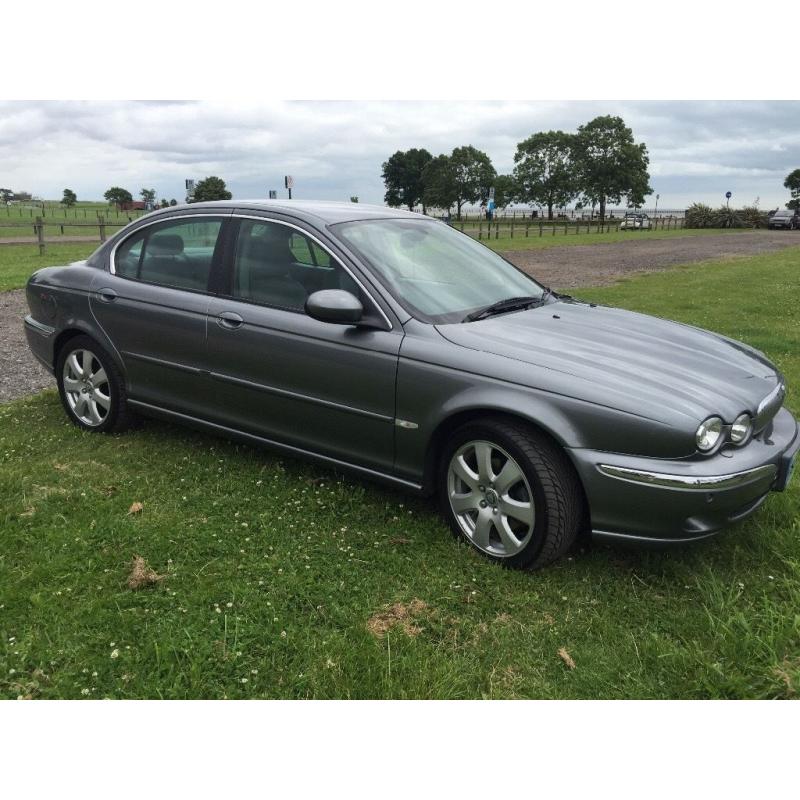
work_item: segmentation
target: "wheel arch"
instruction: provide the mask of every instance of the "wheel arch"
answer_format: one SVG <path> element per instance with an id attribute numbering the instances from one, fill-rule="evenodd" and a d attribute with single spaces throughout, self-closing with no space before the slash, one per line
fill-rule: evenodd
<path id="1" fill-rule="evenodd" d="M 452 433 L 458 428 L 467 423 L 484 419 L 502 420 L 522 425 L 545 437 L 562 450 L 572 465 L 572 460 L 563 440 L 551 429 L 539 421 L 525 415 L 501 408 L 486 406 L 478 406 L 457 411 L 442 419 L 431 434 L 426 448 L 423 478 L 423 489 L 426 494 L 431 494 L 435 489 L 435 478 L 444 446 Z M 580 482 L 580 477 L 576 469 L 576 475 Z"/>

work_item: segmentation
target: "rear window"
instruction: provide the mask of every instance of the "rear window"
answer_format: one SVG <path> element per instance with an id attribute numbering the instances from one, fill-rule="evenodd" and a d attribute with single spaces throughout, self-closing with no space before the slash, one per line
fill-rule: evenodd
<path id="1" fill-rule="evenodd" d="M 177 218 L 160 224 L 148 226 L 133 234 L 119 246 L 115 259 L 115 273 L 123 277 L 178 288 L 199 291 L 206 290 L 215 247 L 222 224 L 221 219 Z"/>

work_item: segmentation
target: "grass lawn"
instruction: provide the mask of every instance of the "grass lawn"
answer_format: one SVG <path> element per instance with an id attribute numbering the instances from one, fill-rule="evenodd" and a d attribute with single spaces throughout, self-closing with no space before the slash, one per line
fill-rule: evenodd
<path id="1" fill-rule="evenodd" d="M 95 243 L 82 243 L 47 245 L 45 255 L 39 256 L 37 245 L 6 245 L 0 246 L 0 291 L 6 291 L 24 286 L 30 275 L 39 268 L 56 265 L 65 264 L 78 260 L 87 258 L 99 245 L 99 241 Z"/>
<path id="2" fill-rule="evenodd" d="M 0 695 L 54 698 L 198 697 L 611 698 L 794 697 L 800 687 L 800 479 L 785 494 L 773 495 L 755 517 L 708 543 L 666 552 L 621 551 L 586 546 L 556 566 L 535 574 L 506 571 L 488 563 L 450 535 L 430 504 L 307 464 L 153 421 L 126 435 L 106 437 L 83 433 L 68 423 L 51 391 L 0 408 Z M 774 254 L 698 265 L 632 279 L 613 287 L 581 291 L 581 296 L 713 328 L 760 347 L 779 363 L 791 386 L 788 405 L 800 413 L 800 248 Z M 126 587 L 131 561 L 138 554 L 165 578 L 137 592 Z"/>

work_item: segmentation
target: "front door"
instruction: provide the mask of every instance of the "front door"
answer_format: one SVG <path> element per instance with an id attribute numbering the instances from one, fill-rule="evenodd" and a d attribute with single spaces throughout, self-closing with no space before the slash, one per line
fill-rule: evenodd
<path id="1" fill-rule="evenodd" d="M 231 279 L 224 296 L 213 297 L 209 304 L 208 341 L 209 368 L 215 387 L 215 413 L 221 423 L 304 449 L 387 472 L 393 465 L 395 381 L 402 330 L 387 321 L 384 331 L 319 322 L 306 315 L 303 307 L 309 294 L 321 288 L 341 288 L 358 295 L 366 308 L 378 309 L 372 300 L 334 256 L 298 228 L 276 221 L 241 219 L 232 261 Z"/>
<path id="2" fill-rule="evenodd" d="M 90 302 L 93 314 L 122 357 L 130 398 L 190 413 L 200 413 L 208 401 L 209 380 L 205 368 L 206 344 L 206 317 L 209 300 L 208 290 L 209 278 L 223 224 L 223 217 L 195 216 L 172 219 L 138 229 L 117 247 L 111 272 L 99 274 L 93 283 Z"/>

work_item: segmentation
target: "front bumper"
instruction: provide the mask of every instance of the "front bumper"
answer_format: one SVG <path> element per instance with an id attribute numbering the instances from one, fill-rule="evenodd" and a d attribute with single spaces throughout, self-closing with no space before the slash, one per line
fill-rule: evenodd
<path id="1" fill-rule="evenodd" d="M 667 460 L 646 458 L 579 449 L 569 451 L 582 480 L 590 507 L 593 537 L 602 540 L 625 540 L 654 544 L 692 541 L 705 538 L 748 516 L 756 510 L 770 492 L 782 490 L 788 481 L 790 466 L 800 447 L 800 427 L 788 410 L 782 407 L 764 431 L 743 448 L 726 448 L 710 458 L 699 460 Z"/>

